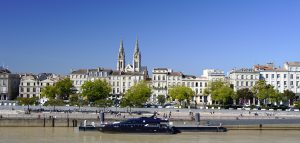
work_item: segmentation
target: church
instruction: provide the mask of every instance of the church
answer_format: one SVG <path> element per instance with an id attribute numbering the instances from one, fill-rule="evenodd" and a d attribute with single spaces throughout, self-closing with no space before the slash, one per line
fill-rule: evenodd
<path id="1" fill-rule="evenodd" d="M 148 78 L 148 73 L 147 68 L 146 66 L 142 66 L 141 61 L 141 53 L 138 40 L 136 40 L 134 51 L 132 64 L 127 64 L 126 66 L 125 50 L 124 48 L 123 41 L 121 41 L 119 50 L 118 54 L 117 67 L 115 70 L 102 68 L 101 67 L 93 69 L 81 69 L 72 71 L 70 75 L 70 78 L 73 82 L 74 87 L 75 87 L 77 92 L 81 94 L 81 88 L 82 84 L 86 81 L 93 81 L 97 79 L 99 79 L 106 80 L 111 86 L 112 90 L 111 95 L 112 95 L 111 99 L 121 99 L 122 97 L 128 89 L 137 83 L 143 80 L 147 80 Z"/>

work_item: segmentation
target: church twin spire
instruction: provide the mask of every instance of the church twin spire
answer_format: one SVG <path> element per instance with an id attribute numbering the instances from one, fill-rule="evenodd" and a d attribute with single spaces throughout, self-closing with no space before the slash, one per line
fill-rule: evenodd
<path id="1" fill-rule="evenodd" d="M 133 57 L 133 65 L 131 66 L 132 68 L 131 72 L 140 72 L 141 70 L 141 53 L 139 49 L 138 38 L 136 41 Z M 123 40 L 121 40 L 119 51 L 118 57 L 117 70 L 121 71 L 125 71 L 125 55 L 123 43 Z"/>

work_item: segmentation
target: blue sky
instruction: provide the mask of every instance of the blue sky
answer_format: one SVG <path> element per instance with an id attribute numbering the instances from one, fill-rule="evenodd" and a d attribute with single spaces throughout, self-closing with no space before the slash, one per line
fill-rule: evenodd
<path id="1" fill-rule="evenodd" d="M 204 68 L 213 68 L 225 70 L 226 72 L 235 67 L 250 67 L 254 64 L 263 64 L 267 62 L 274 62 L 278 67 L 287 61 L 300 61 L 300 0 L 190 0 L 186 1 L 182 0 L 52 0 L 0 0 L 0 62 L 6 65 L 14 72 L 52 72 L 62 74 L 68 74 L 71 69 L 102 67 L 115 69 L 120 41 L 122 38 L 124 42 L 127 63 L 132 61 L 132 55 L 136 38 L 138 37 L 142 54 L 142 65 L 147 65 L 150 72 L 154 67 L 166 67 L 189 74 L 200 75 Z"/>

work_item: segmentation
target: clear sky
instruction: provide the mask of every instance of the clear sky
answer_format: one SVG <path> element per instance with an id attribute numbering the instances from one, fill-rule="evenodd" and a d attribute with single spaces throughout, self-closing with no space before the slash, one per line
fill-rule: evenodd
<path id="1" fill-rule="evenodd" d="M 62 74 L 68 74 L 71 69 L 103 67 L 115 69 L 120 41 L 123 38 L 127 63 L 132 61 L 132 55 L 136 38 L 138 37 L 142 54 L 142 65 L 147 65 L 150 72 L 154 67 L 166 67 L 189 74 L 200 75 L 204 68 L 214 68 L 228 71 L 235 67 L 250 67 L 254 64 L 263 64 L 267 62 L 274 62 L 278 67 L 287 61 L 300 61 L 300 0 L 295 0 L 0 0 L 0 62 L 7 66 L 14 72 L 52 72 Z"/>

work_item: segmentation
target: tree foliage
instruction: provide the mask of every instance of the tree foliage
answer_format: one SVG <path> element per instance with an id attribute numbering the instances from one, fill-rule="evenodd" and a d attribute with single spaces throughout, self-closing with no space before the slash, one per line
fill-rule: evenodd
<path id="1" fill-rule="evenodd" d="M 87 98 L 89 102 L 94 102 L 98 100 L 106 99 L 109 95 L 111 91 L 111 87 L 110 86 L 106 81 L 98 79 L 99 80 L 92 81 L 88 81 L 83 84 L 81 88 L 82 90 L 82 95 Z"/>
<path id="2" fill-rule="evenodd" d="M 283 94 L 282 92 L 282 97 L 283 101 L 288 101 L 291 106 L 293 103 L 297 98 L 296 94 L 292 91 L 290 90 L 284 90 Z"/>
<path id="3" fill-rule="evenodd" d="M 247 100 L 251 100 L 254 96 L 252 91 L 247 88 L 242 88 L 244 89 L 240 89 L 236 91 L 236 96 L 237 94 L 238 99 L 242 100 L 243 105 L 246 99 Z"/>
<path id="4" fill-rule="evenodd" d="M 20 106 L 21 105 L 25 105 L 29 106 L 30 105 L 34 105 L 39 103 L 38 99 L 39 101 L 39 98 L 37 97 L 33 97 L 29 98 L 17 98 L 17 100 Z"/>
<path id="5" fill-rule="evenodd" d="M 128 90 L 125 94 L 122 100 L 121 101 L 121 106 L 125 106 L 134 107 L 132 106 L 138 107 L 142 107 L 144 103 L 146 103 L 149 98 L 150 98 L 151 94 L 151 89 L 147 84 L 145 81 L 141 81 L 133 86 L 129 89 Z"/>
<path id="6" fill-rule="evenodd" d="M 207 95 L 209 95 L 210 94 L 213 100 L 218 102 L 221 103 L 225 104 L 227 102 L 231 99 L 236 99 L 237 97 L 232 88 L 226 83 L 220 80 L 218 80 L 209 83 L 207 88 L 204 90 L 204 94 Z"/>
<path id="7" fill-rule="evenodd" d="M 267 85 L 265 80 L 260 80 L 253 86 L 252 90 L 255 95 L 260 101 L 261 102 L 262 100 L 265 101 L 265 99 L 271 99 L 269 100 L 273 102 L 277 102 L 280 98 L 280 95 L 278 91 L 276 91 L 272 85 L 268 84 Z"/>
<path id="8" fill-rule="evenodd" d="M 54 106 L 54 108 L 55 110 L 55 106 L 64 106 L 65 104 L 63 100 L 59 99 L 49 99 L 49 100 L 45 102 L 44 106 Z"/>
<path id="9" fill-rule="evenodd" d="M 50 85 L 47 86 L 42 89 L 41 96 L 50 99 L 58 99 L 65 100 L 69 99 L 69 95 L 73 94 L 72 93 L 72 88 L 73 86 L 71 80 L 69 78 L 65 78 L 65 79 L 58 81 L 54 86 Z"/>
<path id="10" fill-rule="evenodd" d="M 57 94 L 57 90 L 56 90 L 55 86 L 47 86 L 43 88 L 41 94 L 42 97 L 45 97 L 49 99 L 55 99 Z"/>
<path id="11" fill-rule="evenodd" d="M 157 98 L 159 104 L 162 105 L 166 102 L 166 99 L 164 95 L 158 95 Z"/>
<path id="12" fill-rule="evenodd" d="M 180 103 L 185 100 L 188 102 L 189 102 L 194 95 L 194 93 L 192 89 L 188 87 L 184 86 L 179 86 L 181 85 L 173 87 L 168 91 L 170 97 L 173 99 L 177 99 Z"/>
<path id="13" fill-rule="evenodd" d="M 69 95 L 73 94 L 72 93 L 72 86 L 73 88 L 72 81 L 71 82 L 70 78 L 65 78 L 62 80 L 58 81 L 55 85 L 56 90 L 58 95 L 59 95 L 59 99 L 65 100 L 69 99 Z"/>

